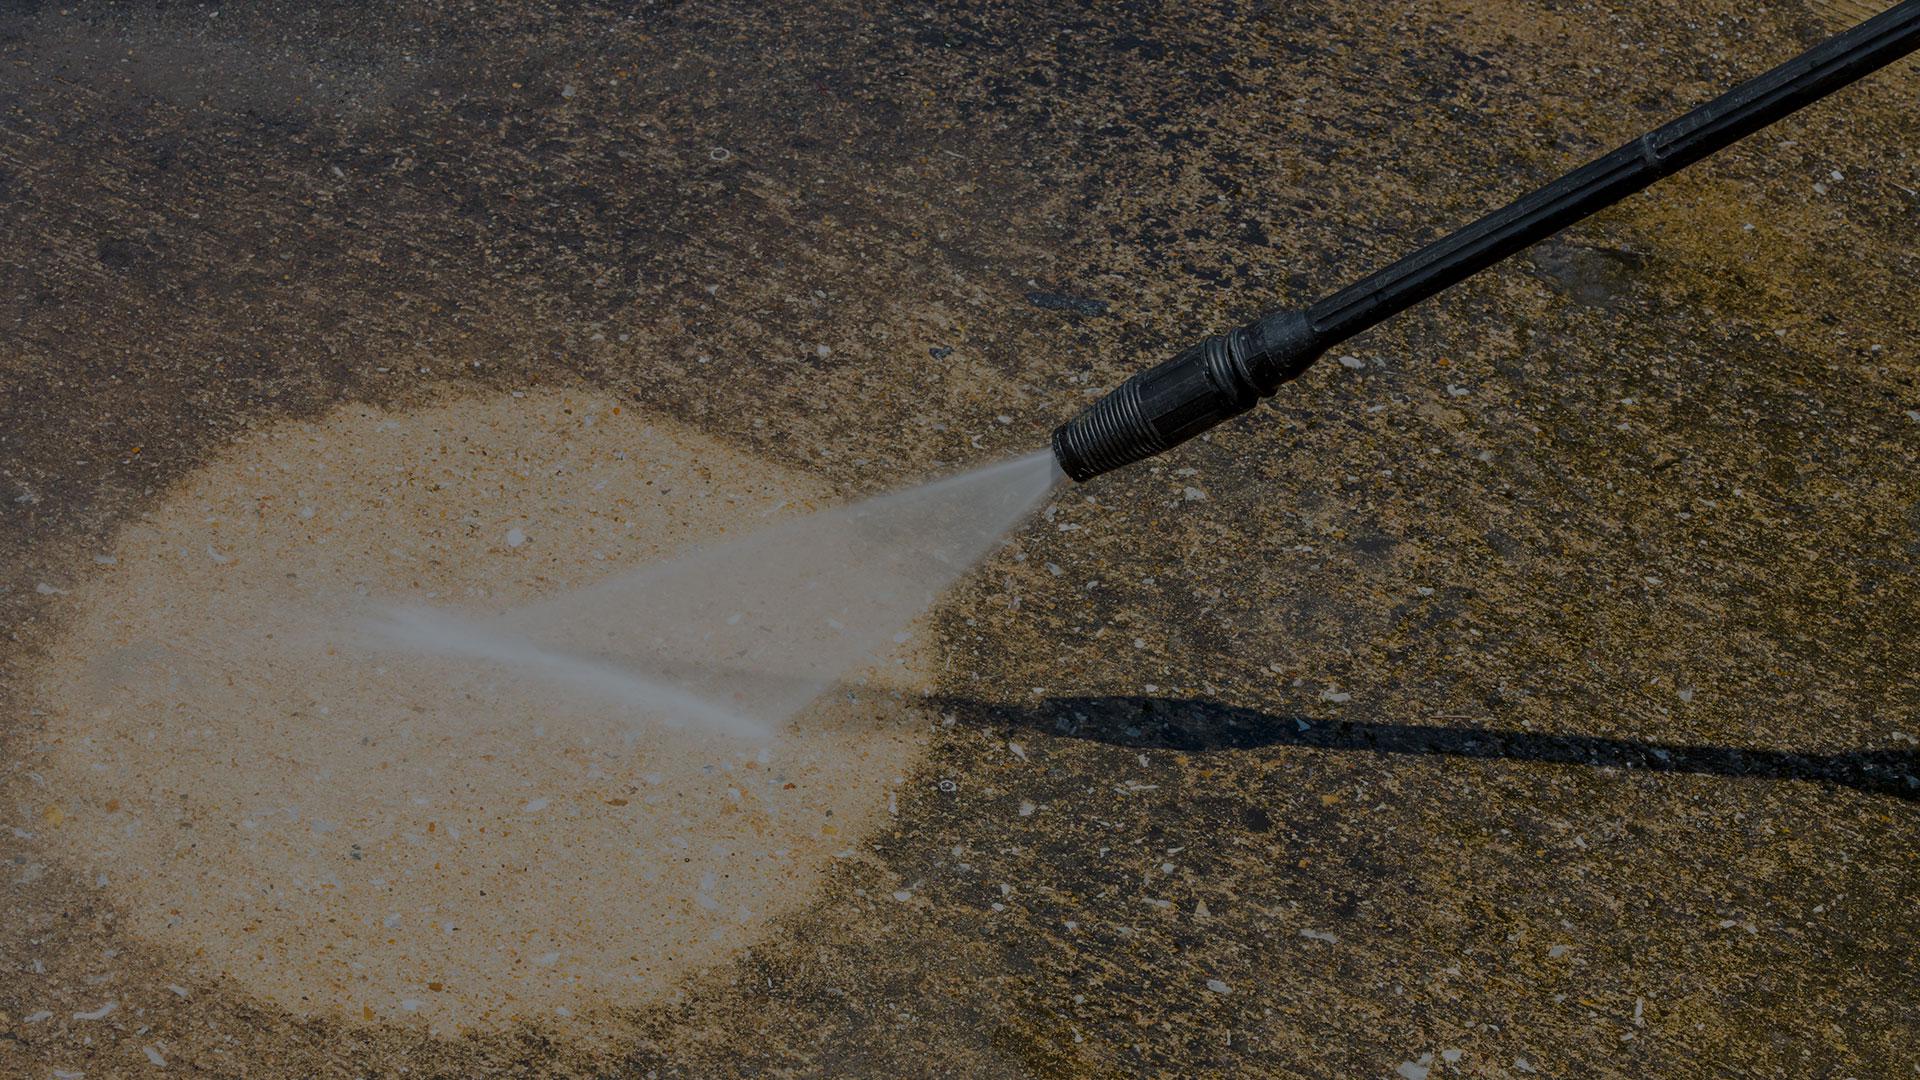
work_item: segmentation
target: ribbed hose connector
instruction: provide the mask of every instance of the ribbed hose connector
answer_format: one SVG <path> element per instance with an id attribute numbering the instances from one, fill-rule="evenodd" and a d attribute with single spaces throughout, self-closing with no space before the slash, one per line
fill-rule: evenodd
<path id="1" fill-rule="evenodd" d="M 1158 453 L 1165 448 L 1154 431 L 1146 424 L 1140 408 L 1139 376 L 1135 376 L 1053 431 L 1051 442 L 1053 453 L 1063 472 L 1075 482 L 1080 482 Z"/>
<path id="2" fill-rule="evenodd" d="M 1248 370 L 1243 330 L 1210 337 L 1158 366 L 1135 375 L 1052 433 L 1052 450 L 1063 471 L 1077 483 L 1159 453 L 1253 407 L 1262 396 Z"/>

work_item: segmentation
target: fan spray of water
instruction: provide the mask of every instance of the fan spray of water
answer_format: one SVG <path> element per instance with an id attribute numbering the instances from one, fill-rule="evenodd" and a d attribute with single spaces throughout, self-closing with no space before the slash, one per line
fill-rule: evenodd
<path id="1" fill-rule="evenodd" d="M 602 698 L 641 718 L 749 738 L 768 737 L 825 690 L 858 671 L 907 635 L 908 626 L 1042 502 L 1063 477 L 1051 453 L 1045 451 L 887 495 L 789 520 L 739 539 L 703 548 L 486 619 L 475 619 L 421 607 L 390 610 L 372 628 L 389 647 L 503 666 Z"/>

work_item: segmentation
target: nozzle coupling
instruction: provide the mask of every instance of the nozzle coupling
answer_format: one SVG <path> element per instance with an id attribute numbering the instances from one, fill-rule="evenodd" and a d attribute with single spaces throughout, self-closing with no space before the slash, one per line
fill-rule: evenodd
<path id="1" fill-rule="evenodd" d="M 1077 483 L 1101 474 L 1158 454 L 1246 411 L 1310 366 L 1322 351 L 1303 312 L 1285 312 L 1221 335 L 1211 336 L 1173 358 L 1132 377 L 1052 433 L 1052 450 L 1062 470 Z"/>

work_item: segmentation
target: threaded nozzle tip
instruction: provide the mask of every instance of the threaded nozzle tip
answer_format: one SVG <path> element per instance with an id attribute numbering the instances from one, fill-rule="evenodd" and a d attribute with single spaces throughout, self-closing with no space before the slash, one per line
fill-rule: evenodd
<path id="1" fill-rule="evenodd" d="M 1137 379 L 1130 379 L 1056 430 L 1052 434 L 1052 451 L 1063 472 L 1075 482 L 1084 482 L 1094 477 L 1159 453 L 1168 447 L 1145 418 Z"/>

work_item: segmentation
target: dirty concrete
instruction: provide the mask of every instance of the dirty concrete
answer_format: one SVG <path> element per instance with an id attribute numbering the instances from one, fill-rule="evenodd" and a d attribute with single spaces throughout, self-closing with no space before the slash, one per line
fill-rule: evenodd
<path id="1" fill-rule="evenodd" d="M 1920 349 L 1915 304 L 1920 78 L 1910 60 L 1346 346 L 1263 411 L 1144 467 L 1068 493 L 938 615 L 947 657 L 938 728 L 891 821 L 765 939 L 589 1040 L 533 1024 L 461 1037 L 294 1015 L 218 981 L 180 985 L 176 965 L 18 819 L 5 821 L 0 1060 L 9 1073 L 119 1075 L 160 1068 L 209 1075 L 704 1075 L 1909 1076 L 1920 1037 L 1916 760 L 1920 698 L 1907 647 L 1920 621 Z M 13 6 L 0 19 L 1 484 L 6 768 L 33 753 L 29 688 L 97 554 L 239 435 L 351 401 L 399 408 L 558 384 L 616 396 L 852 496 L 1034 447 L 1050 426 L 1143 362 L 1275 302 L 1306 300 L 1847 24 L 1859 4 L 1600 6 L 1499 4 L 909 8 L 722 4 Z"/>

